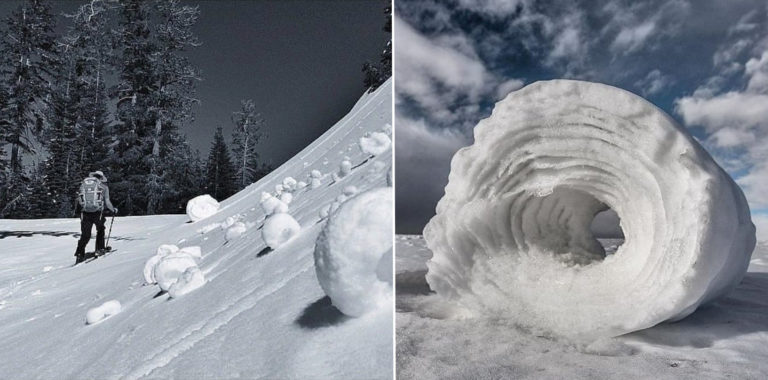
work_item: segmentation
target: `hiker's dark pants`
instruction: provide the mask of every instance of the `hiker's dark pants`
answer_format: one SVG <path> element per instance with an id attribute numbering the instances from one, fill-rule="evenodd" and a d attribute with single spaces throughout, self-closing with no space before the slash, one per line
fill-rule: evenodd
<path id="1" fill-rule="evenodd" d="M 97 234 L 96 237 L 96 251 L 101 250 L 105 248 L 104 238 L 105 234 L 105 224 L 106 218 L 100 210 L 96 212 L 82 212 L 81 217 L 81 236 L 79 240 L 75 256 L 85 256 L 85 248 L 91 237 L 91 231 L 94 224 L 96 225 Z"/>

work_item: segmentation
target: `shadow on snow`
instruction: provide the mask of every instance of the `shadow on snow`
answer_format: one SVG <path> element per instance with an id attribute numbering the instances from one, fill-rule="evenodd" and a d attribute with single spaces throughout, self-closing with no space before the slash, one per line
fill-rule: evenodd
<path id="1" fill-rule="evenodd" d="M 56 237 L 71 236 L 77 238 L 79 238 L 81 234 L 76 232 L 56 231 L 0 231 L 0 239 L 3 239 L 11 237 L 22 238 L 40 236 L 49 236 Z M 109 240 L 122 240 L 127 241 L 144 240 L 146 239 L 140 238 L 123 237 L 115 236 L 111 236 Z"/>
<path id="2" fill-rule="evenodd" d="M 343 314 L 334 306 L 332 304 L 330 297 L 324 296 L 306 307 L 300 316 L 295 321 L 301 328 L 314 329 L 336 325 L 341 323 L 349 318 Z"/>

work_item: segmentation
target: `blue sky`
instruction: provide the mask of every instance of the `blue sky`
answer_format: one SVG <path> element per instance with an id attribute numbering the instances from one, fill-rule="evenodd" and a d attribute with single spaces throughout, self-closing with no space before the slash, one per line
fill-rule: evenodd
<path id="1" fill-rule="evenodd" d="M 511 91 L 538 80 L 569 78 L 600 82 L 620 87 L 641 95 L 665 111 L 692 132 L 715 158 L 739 183 L 748 197 L 760 238 L 768 238 L 768 147 L 768 6 L 766 0 L 574 1 L 492 0 L 397 0 L 395 23 L 397 217 L 398 233 L 418 233 L 430 217 L 447 181 L 451 156 L 459 148 L 472 143 L 471 131 L 476 123 L 490 114 L 493 104 Z"/>

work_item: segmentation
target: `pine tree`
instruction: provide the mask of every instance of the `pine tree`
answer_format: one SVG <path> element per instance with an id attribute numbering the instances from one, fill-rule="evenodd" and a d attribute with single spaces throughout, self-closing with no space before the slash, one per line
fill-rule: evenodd
<path id="1" fill-rule="evenodd" d="M 46 180 L 43 168 L 43 165 L 35 165 L 32 171 L 32 181 L 30 187 L 30 192 L 28 200 L 29 211 L 28 218 L 46 218 L 54 216 L 57 214 L 56 206 L 57 206 L 48 192 L 49 185 Z"/>
<path id="2" fill-rule="evenodd" d="M 207 193 L 218 200 L 223 200 L 234 194 L 237 190 L 235 172 L 223 135 L 222 127 L 220 125 L 216 130 L 206 166 L 206 170 L 205 183 L 204 187 Z"/>
<path id="3" fill-rule="evenodd" d="M 379 63 L 377 64 L 373 64 L 366 62 L 363 66 L 362 70 L 364 74 L 364 86 L 369 89 L 369 93 L 375 90 L 389 78 L 392 76 L 392 43 L 390 38 L 380 56 Z M 391 5 L 388 1 L 384 9 L 384 13 L 386 17 L 385 25 L 382 30 L 391 34 L 392 28 L 392 12 Z"/>
<path id="4" fill-rule="evenodd" d="M 195 163 L 190 159 L 191 151 L 184 136 L 178 132 L 182 126 L 193 120 L 193 106 L 198 101 L 194 98 L 196 82 L 200 80 L 198 69 L 192 65 L 183 53 L 189 48 L 199 46 L 200 44 L 192 29 L 199 17 L 199 8 L 189 6 L 182 6 L 178 0 L 167 0 L 157 2 L 155 7 L 158 18 L 156 30 L 159 52 L 155 60 L 155 70 L 158 74 L 158 86 L 160 90 L 157 95 L 155 128 L 153 139 L 153 150 L 152 173 L 157 174 L 158 182 L 157 187 L 162 193 L 150 192 L 150 204 L 146 212 L 151 213 L 164 209 L 183 210 L 187 200 L 191 198 L 188 175 L 197 168 L 187 167 Z M 152 197 L 155 193 L 163 196 Z"/>
<path id="5" fill-rule="evenodd" d="M 48 187 L 46 193 L 57 207 L 52 208 L 48 216 L 55 217 L 68 217 L 74 213 L 74 198 L 81 179 L 94 170 L 104 170 L 109 140 L 107 120 L 108 116 L 105 78 L 109 72 L 109 62 L 112 48 L 109 39 L 104 37 L 107 30 L 109 11 L 103 1 L 96 0 L 82 6 L 74 13 L 66 16 L 71 22 L 65 35 L 59 42 L 59 58 L 54 83 L 56 90 L 53 94 L 50 116 L 52 124 L 46 140 L 49 156 L 43 165 L 43 177 Z"/>
<path id="6" fill-rule="evenodd" d="M 2 108 L 0 112 L 0 127 L 3 131 L 1 145 L 10 144 L 11 152 L 9 161 L 0 195 L 0 217 L 16 217 L 25 216 L 25 212 L 18 207 L 29 194 L 29 179 L 22 167 L 22 154 L 32 152 L 31 142 L 33 138 L 41 134 L 45 126 L 45 113 L 51 93 L 50 79 L 55 57 L 55 50 L 53 33 L 54 21 L 48 4 L 41 0 L 28 0 L 7 19 L 7 27 L 0 48 L 0 56 L 2 60 L 2 79 L 3 85 Z"/>
<path id="7" fill-rule="evenodd" d="M 178 129 L 193 118 L 192 107 L 196 101 L 193 96 L 195 84 L 199 77 L 197 70 L 182 53 L 188 48 L 200 45 L 192 31 L 200 12 L 196 7 L 182 6 L 178 0 L 154 1 L 126 0 L 121 3 L 120 16 L 120 26 L 115 32 L 123 49 L 120 64 L 120 80 L 115 93 L 117 98 L 117 117 L 115 153 L 113 171 L 117 173 L 114 185 L 119 192 L 133 191 L 130 200 L 124 208 L 128 214 L 143 213 L 151 214 L 165 208 L 164 202 L 175 203 L 179 200 L 169 199 L 180 193 L 171 179 L 182 177 L 173 171 L 185 172 L 185 168 L 177 166 L 178 161 L 167 159 L 184 151 L 184 139 Z"/>
<path id="8" fill-rule="evenodd" d="M 260 158 L 255 146 L 263 136 L 262 130 L 264 122 L 256 111 L 254 101 L 249 99 L 241 101 L 241 110 L 233 113 L 232 120 L 235 126 L 233 134 L 233 139 L 232 150 L 236 168 L 236 176 L 238 185 L 238 189 L 242 189 L 250 184 L 259 180 L 263 175 L 260 169 Z"/>
<path id="9" fill-rule="evenodd" d="M 111 158 L 110 169 L 112 176 L 111 193 L 122 194 L 125 200 L 119 207 L 122 213 L 129 215 L 143 214 L 147 206 L 145 186 L 149 181 L 150 167 L 148 161 L 151 157 L 152 143 L 151 128 L 155 123 L 149 111 L 153 104 L 152 94 L 157 93 L 156 81 L 151 64 L 152 57 L 157 51 L 157 47 L 150 38 L 148 2 L 140 0 L 127 0 L 120 3 L 119 16 L 119 26 L 115 32 L 116 42 L 122 49 L 119 65 L 119 81 L 115 92 L 117 105 L 116 116 L 114 154 Z"/>

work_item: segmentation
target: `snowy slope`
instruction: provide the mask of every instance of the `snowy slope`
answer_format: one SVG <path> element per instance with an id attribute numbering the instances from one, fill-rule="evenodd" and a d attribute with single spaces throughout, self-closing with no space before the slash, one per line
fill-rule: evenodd
<path id="1" fill-rule="evenodd" d="M 757 243 L 748 271 L 739 285 L 723 299 L 698 309 L 680 322 L 662 324 L 643 330 L 614 338 L 602 338 L 590 344 L 574 343 L 541 331 L 534 331 L 497 319 L 475 316 L 460 307 L 441 300 L 429 287 L 425 279 L 427 261 L 433 256 L 420 235 L 399 235 L 396 239 L 397 378 L 402 379 L 496 379 L 500 378 L 535 379 L 768 379 L 768 242 Z"/>
<path id="2" fill-rule="evenodd" d="M 0 378 L 392 378 L 392 310 L 382 310 L 357 318 L 346 317 L 333 308 L 316 280 L 312 249 L 322 225 L 319 210 L 340 195 L 345 187 L 353 185 L 362 191 L 386 185 L 392 157 L 391 149 L 373 158 L 361 151 L 358 142 L 365 133 L 385 130 L 391 119 L 391 80 L 374 93 L 364 95 L 347 116 L 295 157 L 262 180 L 222 202 L 218 214 L 191 224 L 186 215 L 116 218 L 110 244 L 118 251 L 88 264 L 71 267 L 79 225 L 77 219 L 12 221 L 0 219 L 0 370 Z M 157 285 L 143 286 L 142 268 L 160 244 L 202 247 L 200 266 L 208 282 L 201 288 L 174 300 L 158 293 Z M 296 191 L 289 212 L 302 226 L 301 235 L 273 252 L 267 249 L 259 231 L 265 215 L 258 203 L 262 192 L 273 192 L 287 175 L 307 182 L 312 169 L 322 172 L 322 187 Z M 122 312 L 91 326 L 85 324 L 86 311 L 114 298 L 122 304 Z M 224 231 L 215 225 L 231 216 L 238 217 L 250 227 L 241 238 L 226 243 Z M 332 176 L 346 155 L 354 166 L 350 174 L 334 183 Z"/>

